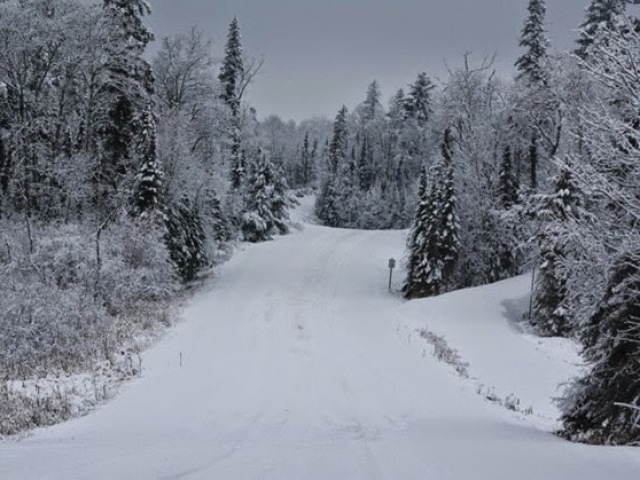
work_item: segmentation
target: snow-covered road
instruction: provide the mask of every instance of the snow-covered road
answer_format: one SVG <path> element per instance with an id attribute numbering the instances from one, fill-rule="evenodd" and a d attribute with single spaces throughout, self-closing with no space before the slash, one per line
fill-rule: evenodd
<path id="1" fill-rule="evenodd" d="M 248 247 L 225 266 L 219 277 L 192 301 L 181 324 L 144 356 L 144 377 L 128 385 L 117 398 L 89 416 L 36 433 L 22 442 L 0 444 L 0 479 L 68 480 L 171 479 L 271 479 L 314 480 L 357 479 L 510 480 L 517 479 L 636 480 L 640 474 L 640 455 L 637 450 L 593 448 L 566 443 L 539 428 L 533 418 L 520 418 L 476 394 L 478 380 L 499 388 L 513 375 L 515 393 L 524 395 L 523 401 L 547 402 L 533 411 L 553 410 L 547 398 L 536 399 L 536 392 L 555 389 L 555 378 L 566 378 L 563 360 L 520 333 L 502 317 L 481 326 L 483 315 L 494 315 L 502 301 L 526 293 L 526 279 L 429 301 L 407 304 L 387 292 L 387 258 L 403 255 L 403 233 L 335 230 L 309 225 L 303 231 L 262 245 Z M 429 347 L 414 329 L 427 324 L 444 335 L 470 364 L 470 375 L 482 375 L 480 380 L 460 379 L 450 367 L 423 353 Z M 477 333 L 470 318 L 445 318 L 448 313 L 466 309 L 476 315 Z M 421 318 L 430 311 L 435 318 Z"/>

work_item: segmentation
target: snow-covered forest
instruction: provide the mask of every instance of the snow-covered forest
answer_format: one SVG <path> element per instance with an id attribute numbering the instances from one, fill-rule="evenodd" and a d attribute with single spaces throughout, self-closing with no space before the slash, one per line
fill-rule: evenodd
<path id="1" fill-rule="evenodd" d="M 106 397 L 114 380 L 139 373 L 133 358 L 158 329 L 172 321 L 172 310 L 182 288 L 228 256 L 240 238 L 256 242 L 287 231 L 288 190 L 282 161 L 272 151 L 261 148 L 260 126 L 243 96 L 261 65 L 244 54 L 237 20 L 230 24 L 226 54 L 222 65 L 214 65 L 210 42 L 197 28 L 171 38 L 159 39 L 161 47 L 150 63 L 143 54 L 154 36 L 144 24 L 150 9 L 144 0 L 106 0 L 102 5 L 70 0 L 5 1 L 0 4 L 0 130 L 0 313 L 0 363 L 1 375 L 0 433 L 11 433 L 71 416 L 77 408 L 64 392 L 44 394 L 47 406 L 11 388 L 9 382 L 91 372 L 97 385 L 90 394 L 94 402 Z"/>
<path id="2" fill-rule="evenodd" d="M 567 388 L 561 400 L 562 438 L 591 444 L 632 445 L 640 444 L 640 21 L 628 7 L 635 0 L 591 0 L 573 52 L 556 52 L 548 38 L 545 0 L 528 0 L 514 79 L 498 76 L 491 58 L 452 58 L 447 77 L 438 82 L 424 71 L 386 100 L 377 81 L 363 87 L 362 104 L 340 109 L 333 121 L 316 118 L 296 123 L 271 116 L 261 119 L 246 97 L 262 66 L 262 59 L 246 52 L 239 18 L 229 19 L 223 59 L 215 60 L 211 40 L 196 28 L 168 38 L 155 38 L 145 24 L 150 8 L 145 0 L 105 0 L 96 4 L 75 0 L 0 0 L 0 435 L 10 435 L 75 416 L 110 396 L 120 380 L 141 374 L 140 352 L 171 323 L 187 289 L 216 271 L 242 241 L 260 243 L 290 232 L 289 210 L 298 202 L 292 192 L 316 195 L 315 214 L 324 226 L 348 230 L 408 230 L 402 295 L 410 301 L 532 273 L 532 298 L 525 319 L 540 337 L 565 337 L 579 342 L 590 368 Z M 42 393 L 40 379 L 70 379 Z M 157 54 L 146 55 L 151 41 L 158 43 Z M 83 388 L 76 381 L 88 377 Z"/>

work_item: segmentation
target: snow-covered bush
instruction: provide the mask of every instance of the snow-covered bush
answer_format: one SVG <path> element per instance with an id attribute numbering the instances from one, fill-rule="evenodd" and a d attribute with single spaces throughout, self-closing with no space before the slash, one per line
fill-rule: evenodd
<path id="1" fill-rule="evenodd" d="M 85 369 L 97 360 L 108 359 L 120 344 L 123 336 L 119 331 L 133 332 L 137 328 L 128 324 L 137 322 L 141 310 L 153 315 L 157 313 L 175 290 L 175 278 L 158 230 L 151 225 L 124 217 L 108 228 L 99 242 L 102 246 L 100 269 L 96 256 L 96 231 L 87 224 L 51 225 L 34 225 L 32 229 L 33 253 L 30 253 L 30 241 L 22 226 L 5 221 L 4 226 L 15 235 L 7 242 L 11 247 L 11 259 L 2 262 L 0 280 L 0 367 L 8 378 L 36 377 L 52 370 L 74 371 Z"/>

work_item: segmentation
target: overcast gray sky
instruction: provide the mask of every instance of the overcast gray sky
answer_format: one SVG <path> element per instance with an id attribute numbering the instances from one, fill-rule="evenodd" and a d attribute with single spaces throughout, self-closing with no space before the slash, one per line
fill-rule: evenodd
<path id="1" fill-rule="evenodd" d="M 459 64 L 465 51 L 470 51 L 479 62 L 484 55 L 498 54 L 497 68 L 506 75 L 511 75 L 513 62 L 519 53 L 517 46 L 528 0 L 150 0 L 154 12 L 148 20 L 158 38 L 186 30 L 195 23 L 214 40 L 217 55 L 221 56 L 230 19 L 237 14 L 241 25 L 245 51 L 252 55 L 265 57 L 264 68 L 252 87 L 249 97 L 261 117 L 274 113 L 285 119 L 299 120 L 318 114 L 332 118 L 343 103 L 351 108 L 364 98 L 367 85 L 374 79 L 378 79 L 386 99 L 413 80 L 419 71 L 425 71 L 435 78 L 445 76 L 444 59 L 452 66 Z M 554 48 L 564 50 L 571 48 L 576 29 L 582 20 L 587 0 L 548 0 L 548 27 Z"/>

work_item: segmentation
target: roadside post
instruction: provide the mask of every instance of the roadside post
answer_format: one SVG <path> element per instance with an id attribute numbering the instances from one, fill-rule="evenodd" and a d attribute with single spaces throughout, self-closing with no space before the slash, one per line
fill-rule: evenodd
<path id="1" fill-rule="evenodd" d="M 388 264 L 390 270 L 389 279 L 389 292 L 393 291 L 392 290 L 392 279 L 393 271 L 396 266 L 396 261 L 394 258 L 390 258 Z"/>

